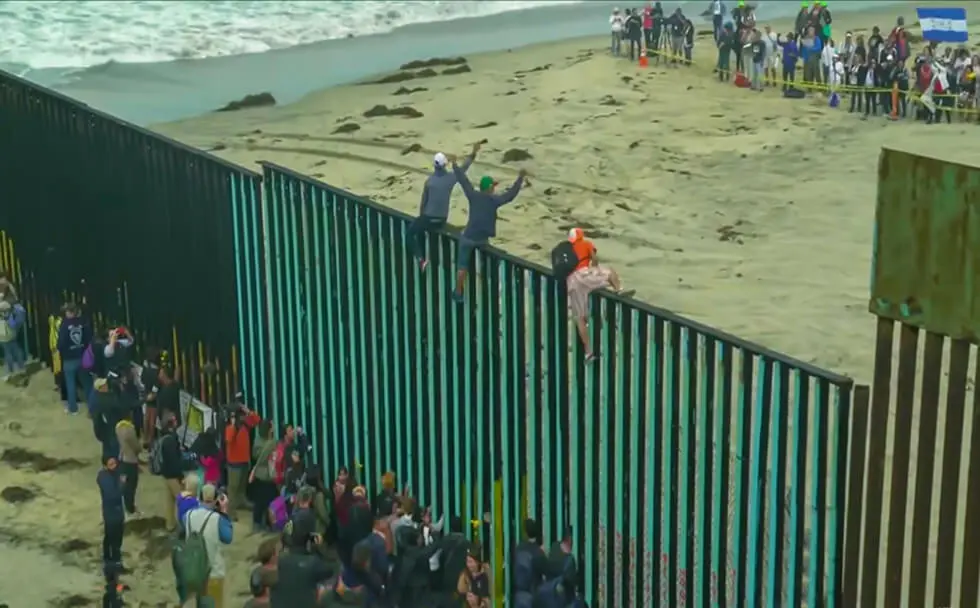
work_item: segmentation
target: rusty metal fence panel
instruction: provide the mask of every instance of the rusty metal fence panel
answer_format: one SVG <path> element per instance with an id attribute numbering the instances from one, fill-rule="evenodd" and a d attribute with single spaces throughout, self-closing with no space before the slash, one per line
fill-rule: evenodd
<path id="1" fill-rule="evenodd" d="M 239 332 L 232 200 L 258 200 L 261 176 L 102 113 L 76 101 L 5 72 L 0 72 L 0 228 L 16 246 L 16 266 L 26 283 L 32 314 L 33 353 L 48 353 L 46 322 L 67 299 L 84 300 L 98 324 L 126 323 L 136 331 L 139 342 L 169 348 L 196 393 L 212 402 L 222 402 L 237 383 L 234 361 Z M 204 373 L 213 366 L 218 374 Z"/>
<path id="2" fill-rule="evenodd" d="M 952 337 L 977 341 L 980 337 L 980 249 L 980 168 L 885 148 L 880 157 L 871 286 L 870 310 L 874 314 Z"/>
<path id="3" fill-rule="evenodd" d="M 980 589 L 980 440 L 976 342 L 980 313 L 976 276 L 980 260 L 980 168 L 887 149 L 881 153 L 871 288 L 870 311 L 878 316 L 873 385 L 857 392 L 850 455 L 846 549 L 845 601 L 852 606 L 949 606 L 977 608 Z"/>

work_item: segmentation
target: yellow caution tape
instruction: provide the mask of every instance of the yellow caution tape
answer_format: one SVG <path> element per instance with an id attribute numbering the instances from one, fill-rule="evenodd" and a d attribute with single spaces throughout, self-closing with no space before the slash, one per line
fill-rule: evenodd
<path id="1" fill-rule="evenodd" d="M 892 88 L 870 88 L 851 85 L 838 85 L 833 88 L 826 84 L 800 81 L 787 81 L 780 79 L 763 78 L 763 82 L 779 86 L 787 85 L 808 91 L 834 92 L 841 93 L 868 93 L 891 94 Z M 688 60 L 682 55 L 675 55 L 667 51 L 662 51 L 646 49 L 647 55 L 657 55 L 670 60 L 676 60 L 682 63 L 695 66 L 703 69 L 704 65 L 692 60 Z M 980 114 L 980 109 L 974 108 L 942 107 L 937 104 L 937 112 L 944 111 L 971 115 Z M 899 91 L 899 93 L 906 95 L 910 103 L 915 103 L 921 95 L 917 90 Z M 933 99 L 946 98 L 959 98 L 959 94 L 933 94 Z M 717 66 L 712 66 L 712 73 L 717 73 Z M 729 69 L 733 75 L 737 73 L 735 69 Z"/>

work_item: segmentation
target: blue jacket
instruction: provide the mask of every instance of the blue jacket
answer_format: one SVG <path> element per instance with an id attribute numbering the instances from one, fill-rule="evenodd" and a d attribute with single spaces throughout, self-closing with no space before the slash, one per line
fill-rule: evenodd
<path id="1" fill-rule="evenodd" d="M 77 317 L 76 318 L 64 319 L 60 327 L 57 339 L 57 349 L 63 360 L 71 360 L 80 359 L 88 346 L 92 340 L 92 331 L 90 325 L 81 318 Z"/>
<path id="2" fill-rule="evenodd" d="M 478 191 L 472 185 L 462 168 L 453 163 L 453 170 L 467 198 L 469 205 L 469 218 L 462 234 L 463 238 L 478 243 L 483 243 L 496 235 L 495 229 L 497 218 L 497 209 L 502 206 L 514 200 L 518 194 L 524 182 L 523 176 L 519 176 L 517 180 L 504 192 L 500 194 Z"/>
<path id="3" fill-rule="evenodd" d="M 435 218 L 444 220 L 448 217 L 452 192 L 457 183 L 457 177 L 453 171 L 448 171 L 445 167 L 435 166 L 434 171 L 427 179 L 423 187 L 420 206 L 420 216 Z M 464 174 L 474 161 L 474 155 L 466 156 L 461 169 Z"/>
<path id="4" fill-rule="evenodd" d="M 794 67 L 800 56 L 800 51 L 799 47 L 795 41 L 788 41 L 782 42 L 781 40 L 780 45 L 783 51 L 783 65 L 786 67 Z"/>
<path id="5" fill-rule="evenodd" d="M 122 485 L 117 473 L 111 472 L 105 469 L 101 469 L 97 475 L 97 483 L 100 491 L 103 521 L 107 523 L 119 523 L 125 521 L 125 514 L 123 506 L 123 496 Z"/>
<path id="6" fill-rule="evenodd" d="M 822 54 L 823 44 L 819 37 L 814 37 L 812 47 L 809 47 L 801 42 L 800 49 L 801 56 L 804 62 L 808 61 L 810 57 L 815 56 L 819 57 Z"/>

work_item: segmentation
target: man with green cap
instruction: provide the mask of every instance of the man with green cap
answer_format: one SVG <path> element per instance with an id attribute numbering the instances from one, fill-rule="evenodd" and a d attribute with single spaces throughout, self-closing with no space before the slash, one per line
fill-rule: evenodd
<path id="1" fill-rule="evenodd" d="M 799 36 L 803 36 L 806 32 L 809 21 L 809 5 L 807 0 L 802 0 L 801 7 L 795 21 L 795 33 Z"/>
<path id="2" fill-rule="evenodd" d="M 479 190 L 475 189 L 462 168 L 457 165 L 455 156 L 449 156 L 453 171 L 461 188 L 467 197 L 469 212 L 467 223 L 460 237 L 457 261 L 457 274 L 455 287 L 453 291 L 453 299 L 458 303 L 463 302 L 463 291 L 470 259 L 476 248 L 487 243 L 490 238 L 496 235 L 495 231 L 498 208 L 514 200 L 518 194 L 524 182 L 526 171 L 521 169 L 515 182 L 504 192 L 500 194 L 494 193 L 498 182 L 488 175 L 483 176 L 479 181 Z"/>

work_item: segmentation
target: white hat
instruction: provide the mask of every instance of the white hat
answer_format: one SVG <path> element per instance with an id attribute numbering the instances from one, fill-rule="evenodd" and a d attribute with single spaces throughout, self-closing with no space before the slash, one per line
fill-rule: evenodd
<path id="1" fill-rule="evenodd" d="M 439 152 L 434 155 L 433 163 L 434 161 L 435 166 L 440 167 L 445 167 L 448 161 L 447 157 L 441 152 Z"/>

